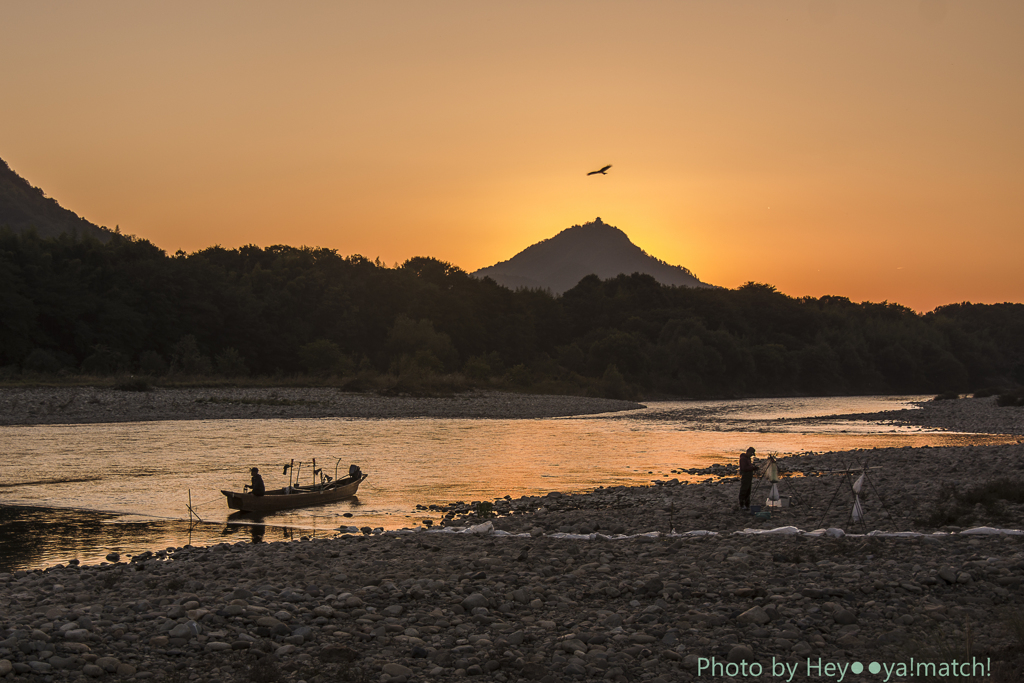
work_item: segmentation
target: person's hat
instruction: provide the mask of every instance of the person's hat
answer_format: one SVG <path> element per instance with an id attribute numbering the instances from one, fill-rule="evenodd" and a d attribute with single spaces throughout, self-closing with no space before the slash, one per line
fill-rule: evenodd
<path id="1" fill-rule="evenodd" d="M 750 454 L 751 454 L 755 453 L 755 449 L 753 447 L 749 447 L 746 452 Z"/>
<path id="2" fill-rule="evenodd" d="M 258 468 L 256 467 L 252 467 L 251 470 L 252 473 L 254 473 L 258 472 Z"/>

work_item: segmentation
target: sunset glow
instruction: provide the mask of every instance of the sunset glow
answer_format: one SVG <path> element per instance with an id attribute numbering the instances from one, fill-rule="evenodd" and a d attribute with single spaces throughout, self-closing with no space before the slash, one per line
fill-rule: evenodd
<path id="1" fill-rule="evenodd" d="M 670 0 L 665 2 L 191 3 L 5 3 L 0 6 L 0 89 L 0 158 L 63 205 L 95 223 L 150 240 L 169 252 L 254 243 L 322 246 L 391 263 L 429 255 L 471 271 L 505 260 L 531 244 L 599 216 L 655 257 L 684 266 L 705 282 L 732 288 L 751 280 L 773 284 L 786 294 L 897 302 L 923 312 L 948 302 L 1024 302 L 1024 194 L 1024 5 L 1016 0 L 792 0 L 775 2 Z M 585 175 L 610 163 L 608 175 Z"/>

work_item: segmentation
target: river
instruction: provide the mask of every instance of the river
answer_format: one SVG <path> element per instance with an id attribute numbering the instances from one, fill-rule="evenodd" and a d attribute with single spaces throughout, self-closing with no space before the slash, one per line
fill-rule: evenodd
<path id="1" fill-rule="evenodd" d="M 95 564 L 112 551 L 127 555 L 147 550 L 241 540 L 273 540 L 334 534 L 339 526 L 402 528 L 441 518 L 416 506 L 586 490 L 618 484 L 642 484 L 670 478 L 694 479 L 679 470 L 735 460 L 751 444 L 762 454 L 786 455 L 879 447 L 1004 443 L 1003 437 L 949 432 L 823 417 L 903 408 L 927 397 L 903 396 L 664 402 L 651 402 L 642 410 L 567 418 L 517 420 L 495 419 L 370 419 L 210 420 L 0 427 L 4 456 L 0 485 L 0 571 L 49 566 L 72 559 Z M 301 461 L 300 483 L 312 481 L 312 460 L 329 475 L 346 473 L 351 462 L 370 475 L 354 499 L 320 507 L 281 512 L 254 519 L 229 513 L 221 489 L 242 490 L 250 467 L 259 466 L 269 489 L 287 484 L 296 470 L 283 474 L 284 464 Z"/>

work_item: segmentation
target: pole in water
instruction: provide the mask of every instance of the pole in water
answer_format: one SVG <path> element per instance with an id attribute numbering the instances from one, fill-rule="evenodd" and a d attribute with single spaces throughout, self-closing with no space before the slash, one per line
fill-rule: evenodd
<path id="1" fill-rule="evenodd" d="M 199 515 L 195 511 L 192 505 L 191 498 L 191 491 L 189 488 L 188 493 L 189 499 L 188 508 L 190 515 L 190 528 L 192 524 L 192 520 L 193 514 L 199 522 L 203 521 Z"/>

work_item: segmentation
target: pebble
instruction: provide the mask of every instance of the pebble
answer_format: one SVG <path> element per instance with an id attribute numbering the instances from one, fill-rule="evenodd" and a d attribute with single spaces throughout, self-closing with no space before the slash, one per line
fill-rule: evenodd
<path id="1" fill-rule="evenodd" d="M 412 669 L 399 663 L 390 662 L 383 665 L 382 669 L 383 673 L 393 677 L 400 676 L 410 677 L 414 674 Z"/>
<path id="2" fill-rule="evenodd" d="M 65 566 L 0 575 L 0 674 L 45 675 L 53 682 L 98 678 L 163 681 L 183 663 L 191 681 L 249 681 L 257 671 L 276 671 L 281 680 L 330 681 L 357 670 L 368 680 L 405 682 L 474 678 L 509 683 L 536 680 L 692 680 L 700 657 L 721 662 L 796 662 L 809 656 L 847 662 L 902 658 L 907 642 L 929 643 L 937 622 L 952 639 L 970 632 L 976 655 L 1011 664 L 1019 660 L 1002 615 L 1023 608 L 1024 537 L 948 535 L 938 545 L 900 537 L 807 537 L 796 535 L 651 536 L 647 540 L 422 533 L 176 549 L 164 556 L 110 566 Z M 944 568 L 973 579 L 969 584 L 938 578 Z M 53 592 L 58 583 L 74 590 Z"/>

